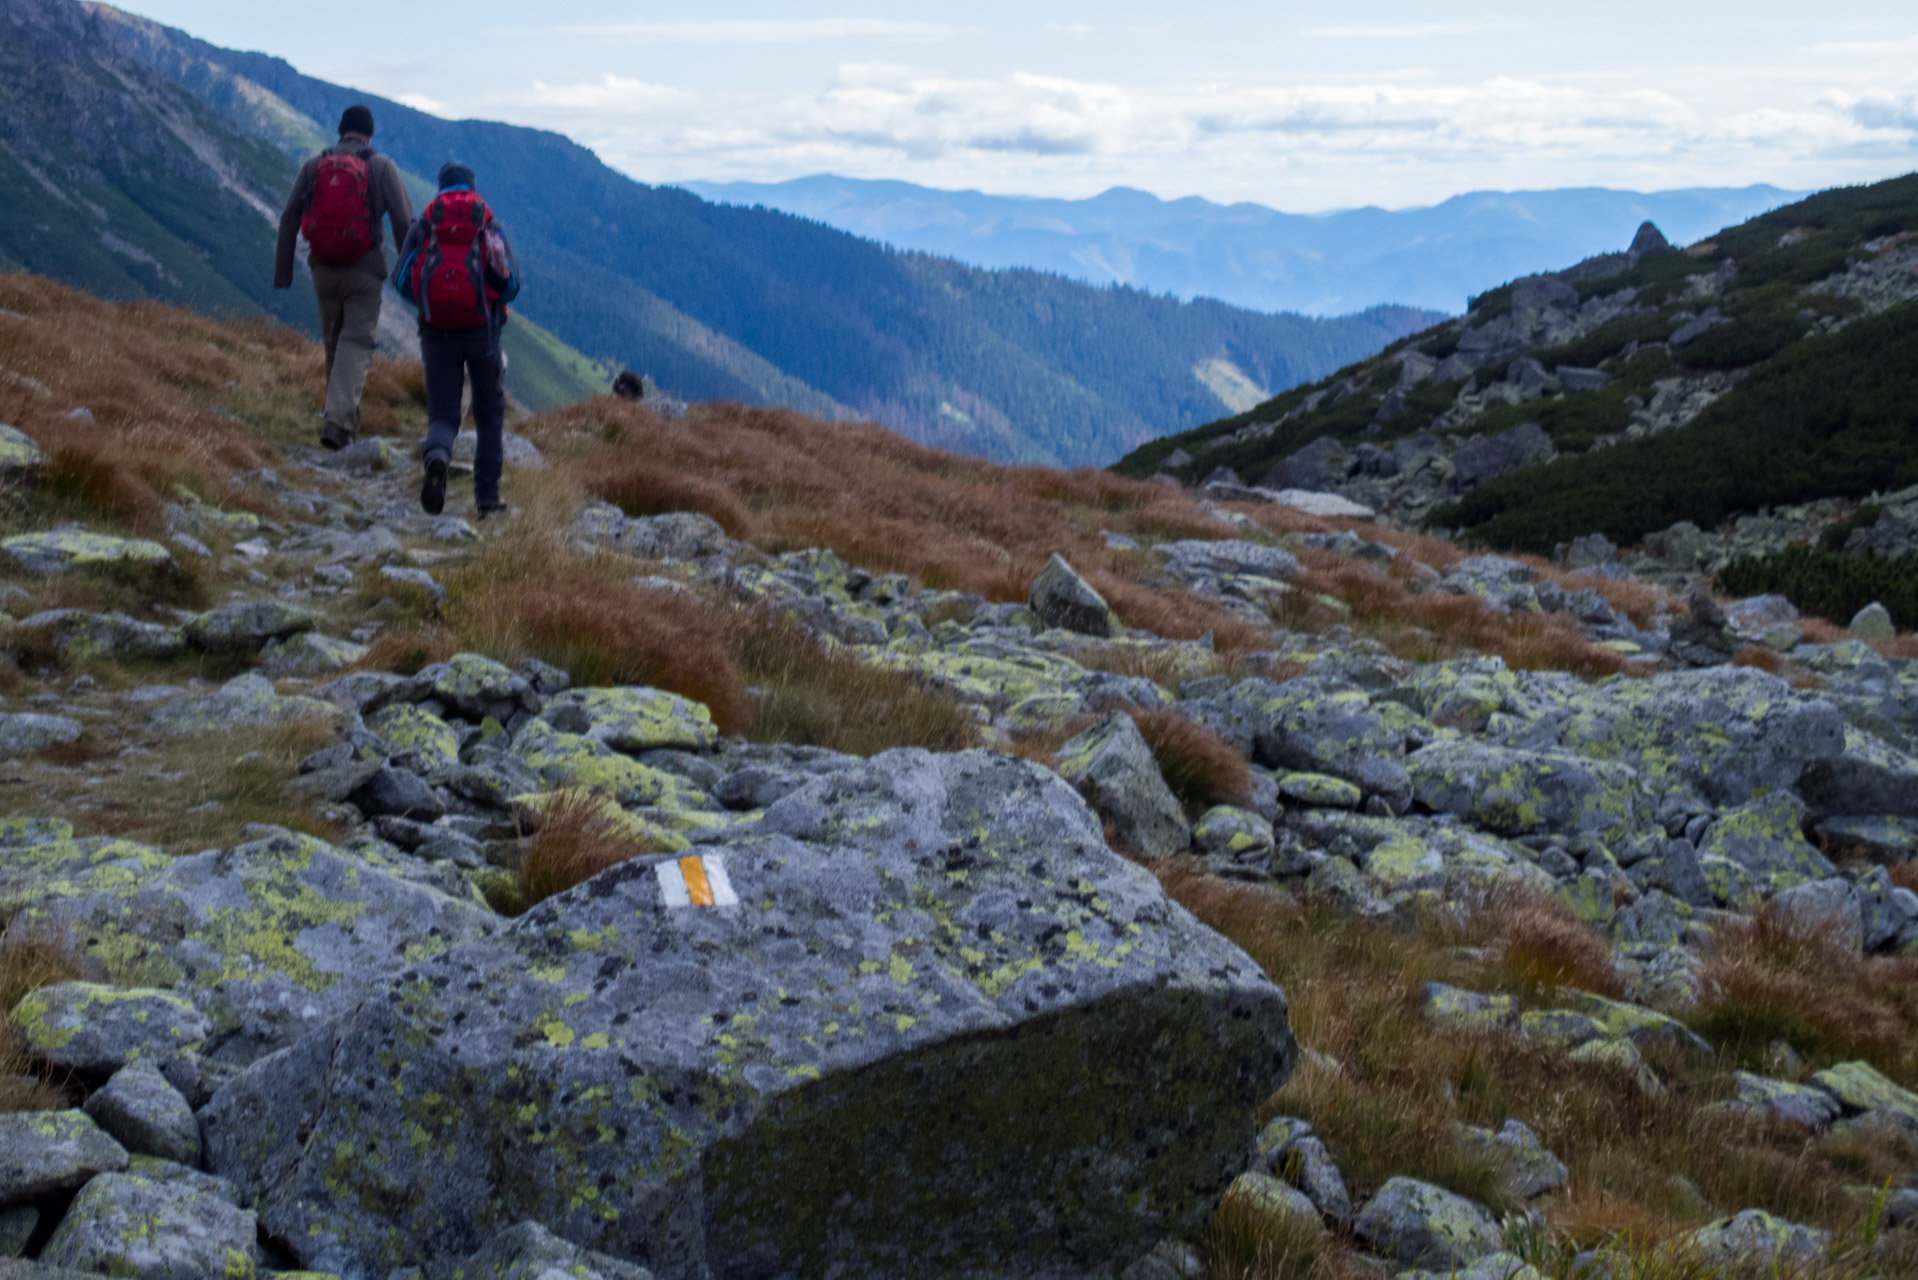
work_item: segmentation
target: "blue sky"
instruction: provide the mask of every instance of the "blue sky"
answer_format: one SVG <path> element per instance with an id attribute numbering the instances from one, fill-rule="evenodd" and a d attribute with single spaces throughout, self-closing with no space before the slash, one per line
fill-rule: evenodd
<path id="1" fill-rule="evenodd" d="M 1300 210 L 1427 204 L 1464 190 L 1595 185 L 1649 189 L 1770 182 L 1795 189 L 1871 180 L 1918 168 L 1918 9 L 1907 0 L 1853 0 L 1833 8 L 1791 0 L 1453 4 L 1032 3 L 751 3 L 721 0 L 699 7 L 589 0 L 466 0 L 458 6 L 298 0 L 135 0 L 125 7 L 223 45 L 277 53 L 304 71 L 451 115 L 482 116 L 561 130 L 642 181 L 778 179 L 823 172 L 1015 193 L 1084 197 L 1114 185 Z"/>

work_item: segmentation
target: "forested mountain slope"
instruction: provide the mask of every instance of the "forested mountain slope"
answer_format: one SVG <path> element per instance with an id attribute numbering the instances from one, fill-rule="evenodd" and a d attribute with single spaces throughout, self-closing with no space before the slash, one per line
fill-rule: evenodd
<path id="1" fill-rule="evenodd" d="M 1134 476 L 1162 470 L 1197 481 L 1226 466 L 1249 481 L 1337 490 L 1408 522 L 1454 529 L 1485 545 L 1543 552 L 1586 534 L 1669 549 L 1682 570 L 1720 569 L 1741 555 L 1777 552 L 1857 516 L 1850 503 L 1918 484 L 1918 174 L 1867 186 L 1827 191 L 1678 250 L 1647 229 L 1629 253 L 1608 255 L 1556 274 L 1524 279 L 1476 298 L 1468 315 L 1240 415 L 1136 451 L 1116 468 Z M 1910 538 L 1879 535 L 1851 548 L 1896 559 L 1914 553 Z M 1754 520 L 1778 521 L 1783 507 L 1828 503 L 1756 538 Z M 1723 544 L 1691 546 L 1695 534 L 1723 526 Z M 1836 537 L 1841 551 L 1857 526 Z"/>
<path id="2" fill-rule="evenodd" d="M 557 134 L 481 121 L 449 121 L 302 75 L 280 59 L 225 50 L 101 5 L 90 6 L 98 40 L 163 76 L 251 135 L 301 156 L 350 101 L 367 100 L 379 119 L 378 145 L 414 173 L 431 174 L 449 157 L 470 162 L 515 239 L 528 282 L 527 310 L 574 348 L 651 372 L 661 384 L 688 397 L 785 404 L 829 417 L 868 416 L 919 440 L 1001 459 L 1053 463 L 1106 462 L 1166 431 L 1187 428 L 1360 357 L 1431 321 L 1431 314 L 1391 306 L 1332 321 L 1189 304 L 1125 289 L 1097 289 L 1033 272 L 989 273 L 922 256 L 898 253 L 813 222 L 767 211 L 712 205 L 685 191 L 634 183 Z M 73 10 L 70 0 L 5 0 L 9 8 Z"/>

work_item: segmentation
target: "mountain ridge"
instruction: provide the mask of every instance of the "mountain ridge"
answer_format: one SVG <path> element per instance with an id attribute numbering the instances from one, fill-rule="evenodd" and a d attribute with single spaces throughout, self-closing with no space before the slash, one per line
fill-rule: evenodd
<path id="1" fill-rule="evenodd" d="M 869 417 L 922 442 L 1011 461 L 1065 465 L 1106 462 L 1166 430 L 1197 424 L 1231 408 L 1199 373 L 1224 360 L 1258 390 L 1281 389 L 1377 348 L 1430 321 L 1430 314 L 1394 307 L 1333 321 L 1182 303 L 1137 291 L 1099 290 L 1033 272 L 989 273 L 917 254 L 897 253 L 804 219 L 710 204 L 689 192 L 634 183 L 560 135 L 488 121 L 448 121 L 303 75 L 281 58 L 226 50 L 101 4 L 81 9 L 68 0 L 7 0 L 9 9 L 84 14 L 101 46 L 166 83 L 285 161 L 303 154 L 347 102 L 366 100 L 381 120 L 376 144 L 413 174 L 431 174 L 447 158 L 471 160 L 514 240 L 529 282 L 523 309 L 567 344 L 594 359 L 630 365 L 687 397 L 790 406 L 830 418 Z"/>
<path id="2" fill-rule="evenodd" d="M 1648 193 L 1599 188 L 1464 192 L 1432 206 L 1392 209 L 1369 206 L 1307 214 L 1289 213 L 1250 201 L 1222 204 L 1194 196 L 1165 199 L 1135 188 L 1115 187 L 1084 200 L 944 190 L 904 182 L 817 175 L 775 183 L 690 181 L 680 184 L 710 199 L 781 209 L 902 248 L 945 255 L 988 269 L 1027 265 L 1095 283 L 1130 284 L 1188 299 L 1202 295 L 1261 310 L 1330 314 L 1389 302 L 1457 313 L 1468 294 L 1610 248 L 1643 221 L 1655 221 L 1685 243 L 1804 195 L 1769 186 L 1688 189 Z"/>

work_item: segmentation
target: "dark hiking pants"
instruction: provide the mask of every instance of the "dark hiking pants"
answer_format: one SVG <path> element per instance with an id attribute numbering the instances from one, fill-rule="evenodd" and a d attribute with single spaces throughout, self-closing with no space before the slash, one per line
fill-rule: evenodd
<path id="1" fill-rule="evenodd" d="M 501 359 L 496 336 L 487 329 L 453 330 L 421 328 L 421 342 L 429 420 L 425 457 L 449 460 L 461 424 L 464 380 L 471 379 L 473 415 L 477 432 L 474 478 L 476 504 L 482 508 L 498 506 L 502 464 L 502 439 L 504 408 Z"/>

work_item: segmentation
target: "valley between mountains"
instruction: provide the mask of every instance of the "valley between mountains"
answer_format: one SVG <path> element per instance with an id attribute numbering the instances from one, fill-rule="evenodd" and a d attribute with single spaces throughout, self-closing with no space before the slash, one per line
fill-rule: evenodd
<path id="1" fill-rule="evenodd" d="M 1874 615 L 1848 630 L 1781 599 L 1660 586 L 1596 562 L 1483 552 L 1385 520 L 1305 512 L 1243 482 L 1192 488 L 1104 472 L 1014 468 L 929 449 L 880 428 L 734 404 L 591 400 L 512 421 L 503 519 L 419 515 L 414 454 L 425 423 L 417 364 L 377 362 L 358 446 L 318 450 L 319 353 L 290 327 L 97 298 L 27 273 L 0 274 L 0 813 L 0 1257 L 0 1276 L 718 1276 L 1903 1277 L 1918 1256 L 1918 643 Z M 1514 287 L 1509 332 L 1567 324 L 1556 285 Z"/>

